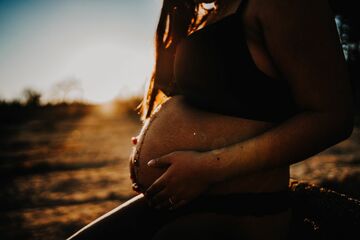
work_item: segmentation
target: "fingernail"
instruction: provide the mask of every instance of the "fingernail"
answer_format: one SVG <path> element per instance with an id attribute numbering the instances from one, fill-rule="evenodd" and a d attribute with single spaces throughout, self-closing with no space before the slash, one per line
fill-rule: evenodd
<path id="1" fill-rule="evenodd" d="M 149 166 L 153 166 L 155 163 L 155 159 L 150 160 L 147 164 Z"/>
<path id="2" fill-rule="evenodd" d="M 140 190 L 139 189 L 139 186 L 135 183 L 132 184 L 132 189 L 136 191 Z"/>

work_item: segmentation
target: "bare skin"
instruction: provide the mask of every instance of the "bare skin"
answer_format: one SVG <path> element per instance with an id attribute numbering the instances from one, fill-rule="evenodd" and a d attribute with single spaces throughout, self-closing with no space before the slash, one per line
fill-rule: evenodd
<path id="1" fill-rule="evenodd" d="M 254 138 L 224 147 L 205 152 L 187 151 L 176 151 L 151 161 L 150 166 L 155 167 L 167 167 L 167 171 L 147 190 L 146 195 L 151 200 L 153 204 L 160 207 L 169 207 L 169 196 L 176 202 L 175 207 L 179 207 L 203 193 L 211 185 L 231 179 L 237 176 L 244 176 L 268 169 L 287 167 L 292 164 L 303 160 L 349 137 L 353 128 L 352 102 L 350 84 L 343 55 L 340 46 L 335 24 L 327 1 L 296 0 L 292 1 L 276 0 L 271 1 L 263 0 L 251 0 L 248 4 L 244 17 L 245 31 L 249 48 L 255 62 L 260 70 L 272 77 L 282 76 L 288 80 L 297 103 L 302 111 L 294 117 Z M 234 3 L 232 10 L 236 9 L 235 1 L 228 1 Z M 218 157 L 223 160 L 217 162 Z"/>
<path id="2" fill-rule="evenodd" d="M 207 151 L 251 138 L 264 132 L 275 126 L 275 123 L 222 115 L 215 113 L 205 112 L 188 105 L 184 100 L 183 96 L 177 95 L 166 101 L 144 126 L 138 138 L 134 152 L 139 151 L 138 163 L 133 178 L 141 188 L 136 190 L 141 192 L 149 186 L 166 171 L 166 168 L 152 168 L 147 166 L 147 162 L 152 158 L 157 157 L 169 152 L 183 150 Z M 203 213 L 189 214 L 167 224 L 157 233 L 155 239 L 219 239 L 224 238 L 224 230 L 229 238 L 234 239 L 285 239 L 291 219 L 291 209 L 282 212 L 261 217 L 257 216 L 233 216 L 226 214 Z M 288 189 L 289 173 L 289 166 L 281 168 L 265 170 L 258 173 L 244 176 L 238 176 L 212 185 L 201 194 L 208 195 L 219 195 L 233 193 L 266 192 L 274 192 Z M 177 157 L 176 161 L 183 161 L 186 157 L 186 153 L 181 159 Z M 260 225 L 263 231 L 257 231 Z M 197 181 L 203 181 L 200 176 Z"/>
<path id="3" fill-rule="evenodd" d="M 233 192 L 261 192 L 281 190 L 287 188 L 289 177 L 289 165 L 277 168 L 259 172 L 244 176 L 236 176 L 232 179 L 223 181 L 211 187 L 211 193 L 218 193 L 223 194 Z M 245 28 L 247 31 L 247 42 L 253 58 L 259 69 L 273 78 L 278 78 L 280 75 L 276 70 L 267 51 L 261 43 L 259 26 L 257 26 L 255 17 L 250 9 L 246 9 L 244 19 Z M 193 118 L 193 122 L 199 122 L 198 126 L 206 124 L 211 128 L 215 128 L 218 126 L 231 125 L 229 121 L 226 117 L 222 118 L 221 115 L 211 114 L 206 115 L 202 112 L 198 112 L 190 107 L 185 105 L 179 96 L 175 96 L 176 100 L 171 100 L 171 105 L 167 106 L 166 113 L 160 113 L 164 115 L 183 115 L 183 121 L 190 121 L 185 118 Z M 150 157 L 156 157 L 159 152 L 165 152 L 178 146 L 181 147 L 177 150 L 188 148 L 185 143 L 169 144 L 173 146 L 166 147 L 167 143 L 167 135 L 185 136 L 185 133 L 174 133 L 173 129 L 168 129 L 170 124 L 167 124 L 167 116 L 164 116 L 165 120 L 161 123 L 157 123 L 155 129 L 150 132 L 154 132 L 155 136 L 150 136 L 147 141 L 145 149 L 141 150 L 143 151 L 146 159 Z M 241 140 L 251 136 L 253 137 L 273 127 L 274 123 L 257 121 L 239 118 L 238 124 L 233 121 L 233 130 L 220 132 L 229 145 L 234 143 L 232 138 Z M 220 10 L 218 14 L 210 16 L 207 25 L 211 24 L 235 12 L 239 6 L 240 0 L 224 0 L 226 3 L 223 10 Z M 193 150 L 200 150 L 205 147 L 196 143 L 192 140 L 188 139 L 181 142 L 187 141 L 193 145 Z M 212 129 L 208 129 L 207 134 L 209 138 L 218 138 L 215 133 L 211 133 Z M 158 144 L 154 143 L 149 143 L 148 141 L 157 141 L 161 135 L 164 142 Z M 177 122 L 171 122 L 171 128 L 177 128 Z M 155 145 L 164 145 L 157 151 L 154 149 Z M 247 133 L 240 128 L 248 128 Z M 146 182 L 150 182 L 151 176 Z M 238 128 L 236 124 L 242 125 Z M 150 170 L 146 170 L 148 175 Z M 193 115 L 187 117 L 186 115 Z M 232 136 L 237 134 L 239 136 Z M 154 201 L 156 203 L 156 197 Z"/>
<path id="4" fill-rule="evenodd" d="M 154 206 L 161 208 L 180 207 L 201 194 L 205 194 L 209 187 L 219 186 L 219 193 L 228 191 L 242 192 L 258 190 L 263 191 L 270 191 L 287 186 L 289 165 L 305 159 L 348 137 L 351 133 L 353 125 L 350 87 L 343 56 L 340 48 L 334 23 L 327 4 L 321 1 L 317 3 L 295 1 L 290 3 L 283 3 L 281 0 L 269 3 L 264 0 L 251 0 L 245 12 L 244 22 L 248 46 L 255 63 L 261 71 L 274 78 L 284 76 L 290 83 L 298 104 L 303 111 L 294 117 L 275 127 L 270 127 L 261 134 L 241 142 L 205 152 L 191 151 L 175 151 L 154 160 L 150 166 L 167 168 L 166 172 L 147 190 L 146 195 Z M 166 239 L 170 236 L 193 236 L 195 225 L 198 233 L 211 235 L 215 233 L 204 229 L 218 229 L 212 224 L 217 223 L 222 226 L 228 226 L 237 238 L 248 239 L 285 239 L 291 213 L 290 211 L 264 217 L 239 217 L 232 219 L 227 216 L 189 216 L 163 228 L 158 234 L 156 239 Z M 237 6 L 233 0 L 222 16 L 213 16 L 209 21 L 209 25 L 236 10 Z M 305 12 L 310 14 L 311 24 L 301 17 Z M 175 202 L 175 206 L 170 206 L 169 197 Z M 259 225 L 265 231 L 258 231 Z M 222 219 L 227 223 L 221 225 Z M 217 121 L 221 126 L 221 118 Z M 270 172 L 277 168 L 278 172 Z M 314 51 L 320 55 L 314 56 Z"/>
<path id="5" fill-rule="evenodd" d="M 290 119 L 255 136 L 244 141 L 204 152 L 194 151 L 175 151 L 151 161 L 150 167 L 167 169 L 152 185 L 145 194 L 155 207 L 170 208 L 169 197 L 175 202 L 174 208 L 180 207 L 200 195 L 216 184 L 278 168 L 288 169 L 289 165 L 303 160 L 349 137 L 353 128 L 352 98 L 350 84 L 333 17 L 326 0 L 249 0 L 243 19 L 248 46 L 252 56 L 259 69 L 269 76 L 276 78 L 280 76 L 288 80 L 297 103 L 302 111 Z M 162 228 L 153 239 L 203 239 L 212 239 L 217 230 L 230 226 L 230 230 L 239 230 L 234 232 L 236 239 L 285 239 L 289 211 L 265 217 L 232 218 L 227 216 L 193 216 L 182 218 Z M 212 17 L 210 24 L 235 11 L 240 0 L 222 0 L 227 2 L 227 8 L 220 15 Z M 109 222 L 114 222 L 128 210 L 126 206 L 121 206 L 117 215 L 110 214 L 115 220 L 106 217 L 103 226 L 107 226 Z M 203 235 L 194 237 L 194 228 Z M 77 239 L 89 239 L 85 233 Z M 100 220 L 100 233 L 103 234 Z"/>
<path id="6" fill-rule="evenodd" d="M 139 152 L 138 158 L 132 154 L 132 178 L 137 185 L 142 188 L 134 189 L 141 192 L 152 184 L 167 169 L 150 168 L 146 163 L 153 158 L 159 157 L 170 152 L 182 150 L 208 151 L 239 142 L 254 137 L 275 126 L 276 123 L 223 115 L 210 112 L 202 111 L 187 104 L 182 95 L 178 95 L 172 97 L 160 106 L 158 110 L 143 127 L 138 137 L 138 142 L 134 149 L 133 153 Z M 281 168 L 264 171 L 246 176 L 239 176 L 223 182 L 215 184 L 204 194 L 222 194 L 246 192 L 268 192 L 288 189 L 289 170 L 288 166 Z M 138 163 L 134 170 L 134 157 Z"/>
<path id="7" fill-rule="evenodd" d="M 144 193 L 154 206 L 161 208 L 180 207 L 205 192 L 211 187 L 220 185 L 222 191 L 247 191 L 246 186 L 253 187 L 269 179 L 279 179 L 266 185 L 260 191 L 272 191 L 271 187 L 287 185 L 289 165 L 303 160 L 349 137 L 353 127 L 353 118 L 350 85 L 334 22 L 327 1 L 313 1 L 251 0 L 248 5 L 243 19 L 249 49 L 254 60 L 260 70 L 274 78 L 283 77 L 289 81 L 298 105 L 303 111 L 276 127 L 270 127 L 261 134 L 240 142 L 206 152 L 190 151 L 176 151 L 151 161 L 150 166 L 157 168 L 167 168 L 164 174 Z M 291 212 L 284 212 L 277 215 L 258 217 L 239 217 L 232 219 L 228 216 L 187 216 L 160 230 L 155 239 L 165 239 L 176 236 L 197 237 L 193 235 L 194 226 L 202 234 L 210 234 L 204 238 L 211 237 L 214 232 L 207 229 L 218 229 L 216 223 L 222 226 L 228 226 L 236 238 L 249 239 L 285 239 Z M 238 5 L 234 1 L 230 1 L 226 11 L 222 16 L 214 16 L 208 20 L 210 24 L 235 11 Z M 169 204 L 169 197 L 174 201 L 175 205 Z M 270 172 L 278 168 L 280 172 Z M 227 223 L 221 225 L 222 219 Z M 258 226 L 263 230 L 258 232 Z M 306 12 L 307 18 L 303 18 Z"/>

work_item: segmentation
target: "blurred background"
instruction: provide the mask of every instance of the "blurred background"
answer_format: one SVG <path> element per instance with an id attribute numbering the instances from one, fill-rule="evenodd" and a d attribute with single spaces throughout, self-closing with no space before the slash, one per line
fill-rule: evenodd
<path id="1" fill-rule="evenodd" d="M 152 70 L 154 57 L 153 40 L 162 0 L 0 0 L 0 235 L 0 239 L 63 239 L 81 227 L 135 195 L 131 188 L 128 171 L 128 158 L 131 151 L 130 137 L 138 134 L 141 124 L 135 108 L 140 102 Z M 355 3 L 350 0 L 331 0 L 331 4 L 351 76 L 354 94 L 356 117 L 356 126 L 350 138 L 291 168 L 292 178 L 311 182 L 360 199 L 360 132 L 359 127 L 360 97 L 360 67 L 359 62 L 360 44 L 360 23 Z"/>

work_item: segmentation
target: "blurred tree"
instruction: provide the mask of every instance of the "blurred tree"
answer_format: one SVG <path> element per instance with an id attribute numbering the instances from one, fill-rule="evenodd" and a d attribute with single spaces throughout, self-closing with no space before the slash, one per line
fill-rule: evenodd
<path id="1" fill-rule="evenodd" d="M 37 107 L 35 106 L 40 106 L 41 94 L 41 93 L 36 90 L 29 88 L 25 88 L 22 93 L 23 99 L 24 97 L 24 102 L 26 106 Z"/>
<path id="2" fill-rule="evenodd" d="M 74 101 L 82 101 L 83 93 L 83 88 L 82 88 L 80 80 L 79 80 L 75 78 L 70 78 L 57 82 L 52 88 L 51 95 L 51 99 L 58 103 L 63 103 L 67 101 L 73 100 Z"/>

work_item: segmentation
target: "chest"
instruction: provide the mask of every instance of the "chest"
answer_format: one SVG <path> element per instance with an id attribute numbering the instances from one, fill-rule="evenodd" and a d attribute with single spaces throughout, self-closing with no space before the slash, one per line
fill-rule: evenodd
<path id="1" fill-rule="evenodd" d="M 205 90 L 208 93 L 212 91 L 225 91 L 230 94 L 233 89 L 238 89 L 240 85 L 246 84 L 248 90 L 261 84 L 264 87 L 277 81 L 270 61 L 262 42 L 259 32 L 251 21 L 244 21 L 243 16 L 232 14 L 193 33 L 183 40 L 178 46 L 176 53 L 174 65 L 174 71 L 175 79 L 184 90 L 191 90 L 200 93 Z"/>
<path id="2" fill-rule="evenodd" d="M 193 105 L 206 110 L 229 115 L 250 117 L 256 119 L 280 119 L 296 110 L 289 86 L 286 80 L 279 77 L 266 49 L 261 33 L 253 18 L 245 14 L 232 14 L 193 33 L 183 40 L 177 47 L 174 64 L 174 78 L 180 92 Z"/>
<path id="3" fill-rule="evenodd" d="M 211 83 L 211 79 L 219 81 L 220 79 L 223 84 L 229 84 L 235 73 L 240 70 L 247 74 L 245 69 L 251 69 L 264 75 L 269 77 L 269 79 L 279 79 L 280 75 L 277 70 L 273 62 L 267 49 L 261 27 L 257 20 L 256 1 L 247 1 L 241 6 L 242 1 L 233 1 L 222 14 L 210 16 L 206 25 L 201 29 L 196 31 L 182 41 L 178 48 L 174 67 L 175 77 L 182 79 L 194 79 L 188 75 L 192 74 L 196 79 L 208 77 L 207 85 Z M 188 76 L 180 76 L 184 74 Z"/>

